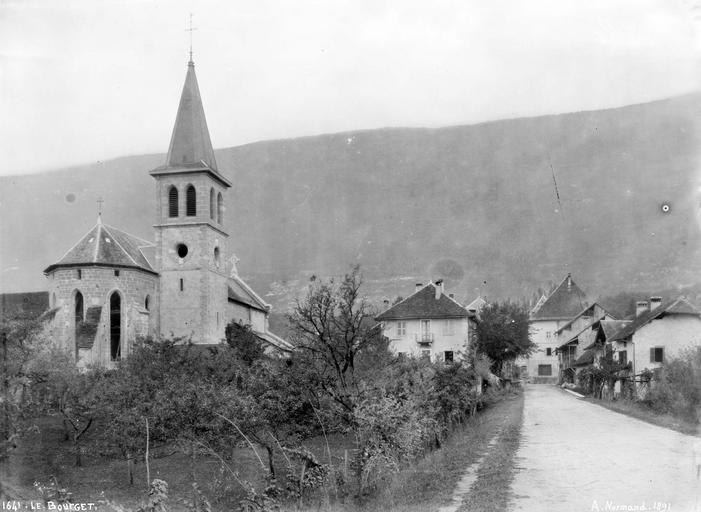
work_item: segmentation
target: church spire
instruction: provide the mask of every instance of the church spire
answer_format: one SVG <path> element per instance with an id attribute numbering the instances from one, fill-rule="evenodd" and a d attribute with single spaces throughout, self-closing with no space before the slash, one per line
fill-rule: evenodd
<path id="1" fill-rule="evenodd" d="M 207 126 L 195 72 L 194 63 L 191 59 L 188 63 L 187 72 L 165 165 L 170 168 L 187 167 L 195 165 L 205 165 L 217 173 L 217 166 Z"/>

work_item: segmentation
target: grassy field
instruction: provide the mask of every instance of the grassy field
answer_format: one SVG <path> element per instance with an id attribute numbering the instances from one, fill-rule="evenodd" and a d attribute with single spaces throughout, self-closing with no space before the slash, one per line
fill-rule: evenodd
<path id="1" fill-rule="evenodd" d="M 629 400 L 619 400 L 613 401 L 588 397 L 584 399 L 613 411 L 628 415 L 646 422 L 667 428 L 686 434 L 693 435 L 701 437 L 701 425 L 677 417 L 670 414 L 658 414 L 645 405 L 640 403 Z"/>
<path id="2" fill-rule="evenodd" d="M 510 477 L 510 458 L 517 443 L 523 400 L 522 395 L 511 394 L 489 405 L 450 436 L 439 449 L 385 479 L 382 489 L 360 501 L 350 497 L 349 488 L 345 489 L 347 497 L 335 487 L 327 487 L 309 503 L 309 510 L 322 510 L 355 512 L 376 510 L 397 511 L 425 511 L 449 503 L 455 486 L 467 467 L 482 456 L 489 441 L 497 431 L 503 434 L 484 462 L 485 471 L 479 474 L 480 493 L 471 502 L 471 510 L 493 510 L 489 508 L 479 508 L 479 504 L 497 503 L 506 496 L 503 489 Z M 54 478 L 60 487 L 72 492 L 71 501 L 97 503 L 104 500 L 134 509 L 145 501 L 147 490 L 145 465 L 141 462 L 134 466 L 134 485 L 129 485 L 126 461 L 109 459 L 91 451 L 84 454 L 82 467 L 76 467 L 71 443 L 65 440 L 59 418 L 46 417 L 39 422 L 40 432 L 27 436 L 0 469 L 3 483 L 26 499 L 41 498 L 33 489 L 34 482 L 50 483 Z M 168 482 L 168 507 L 174 512 L 188 510 L 185 503 L 192 495 L 190 474 L 194 472 L 199 487 L 206 496 L 222 496 L 221 500 L 212 503 L 214 510 L 235 510 L 245 490 L 229 478 L 221 479 L 219 460 L 201 454 L 194 460 L 183 454 L 176 454 L 150 461 L 150 479 L 159 478 Z M 240 447 L 227 462 L 241 479 L 249 481 L 260 488 L 264 485 L 259 461 L 250 448 Z M 342 471 L 345 451 L 353 449 L 353 438 L 335 434 L 328 437 L 332 465 Z M 303 443 L 323 462 L 329 463 L 327 439 L 321 436 Z M 277 465 L 283 473 L 286 465 L 281 458 Z M 101 506 L 98 511 L 109 511 L 110 507 Z M 225 479 L 228 483 L 226 489 L 221 485 Z M 299 510 L 295 504 L 290 510 Z"/>

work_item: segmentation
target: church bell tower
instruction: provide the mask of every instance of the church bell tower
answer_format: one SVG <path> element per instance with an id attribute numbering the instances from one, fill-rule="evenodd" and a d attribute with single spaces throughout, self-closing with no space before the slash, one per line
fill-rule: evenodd
<path id="1" fill-rule="evenodd" d="M 219 343 L 224 337 L 227 302 L 227 275 L 224 262 L 228 259 L 227 244 L 228 234 L 224 224 L 224 200 L 227 190 L 232 184 L 218 170 L 207 126 L 195 72 L 194 62 L 190 59 L 165 164 L 149 172 L 156 179 L 156 218 L 155 222 L 156 264 L 160 273 L 158 311 L 159 332 L 165 337 L 175 336 L 188 339 L 197 344 Z"/>

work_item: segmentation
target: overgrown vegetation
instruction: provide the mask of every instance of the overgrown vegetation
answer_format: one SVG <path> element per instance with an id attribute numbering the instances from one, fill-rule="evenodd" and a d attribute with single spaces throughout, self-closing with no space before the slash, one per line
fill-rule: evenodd
<path id="1" fill-rule="evenodd" d="M 394 358 L 373 319 L 376 313 L 361 294 L 361 275 L 357 267 L 338 282 L 312 279 L 307 292 L 288 317 L 298 350 L 289 358 L 268 357 L 251 329 L 234 323 L 226 328 L 226 343 L 204 349 L 179 340 L 140 340 L 128 356 L 113 371 L 98 368 L 76 371 L 70 355 L 52 347 L 36 328 L 9 333 L 13 349 L 27 352 L 12 371 L 5 397 L 14 396 L 12 422 L 5 422 L 6 442 L 11 441 L 36 418 L 48 415 L 62 422 L 66 441 L 72 443 L 76 466 L 83 465 L 85 452 L 125 464 L 124 485 L 135 485 L 135 465 L 144 465 L 150 500 L 140 510 L 166 510 L 167 484 L 149 474 L 152 461 L 175 454 L 189 459 L 191 492 L 183 502 L 189 510 L 274 510 L 284 503 L 300 507 L 349 500 L 365 500 L 377 494 L 401 468 L 443 444 L 452 430 L 472 417 L 485 398 L 476 387 L 480 361 L 433 363 L 426 360 Z M 197 460 L 203 457 L 218 464 L 219 474 L 205 493 L 198 485 Z M 242 476 L 235 455 L 243 446 L 254 454 L 260 478 L 252 479 Z M 328 437 L 340 436 L 353 442 L 341 461 L 332 454 Z M 304 444 L 318 438 L 325 439 L 321 458 Z"/>
<path id="2" fill-rule="evenodd" d="M 630 373 L 630 365 L 622 365 L 607 357 L 601 358 L 599 365 L 588 368 L 579 373 L 579 382 L 583 389 L 595 399 L 604 399 L 601 404 L 613 409 L 643 419 L 689 433 L 696 433 L 698 424 L 701 420 L 701 346 L 684 350 L 677 357 L 671 358 L 661 367 L 654 370 L 645 370 L 635 377 Z M 620 387 L 620 394 L 614 397 L 612 391 L 617 381 Z M 616 398 L 616 405 L 608 404 L 611 398 Z"/>

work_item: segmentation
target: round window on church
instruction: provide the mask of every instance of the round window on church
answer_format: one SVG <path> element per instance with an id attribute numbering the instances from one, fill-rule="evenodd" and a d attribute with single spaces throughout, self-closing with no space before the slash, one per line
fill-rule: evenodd
<path id="1" fill-rule="evenodd" d="M 187 245 L 186 245 L 182 243 L 178 244 L 176 249 L 177 253 L 180 258 L 184 258 L 186 257 L 188 253 L 188 249 Z"/>

